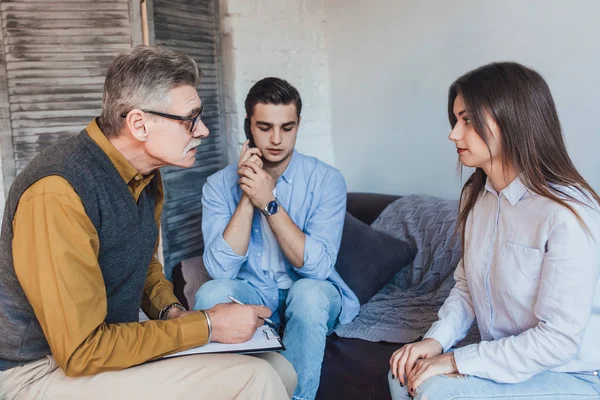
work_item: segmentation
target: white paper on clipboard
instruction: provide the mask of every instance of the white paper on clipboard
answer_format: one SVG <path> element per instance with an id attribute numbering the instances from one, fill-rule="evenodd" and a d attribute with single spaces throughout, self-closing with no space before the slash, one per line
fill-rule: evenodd
<path id="1" fill-rule="evenodd" d="M 250 340 L 246 342 L 237 344 L 210 343 L 205 345 L 183 351 L 165 356 L 164 358 L 197 354 L 235 353 L 246 354 L 286 350 L 278 334 L 273 329 L 265 324 L 258 329 Z"/>

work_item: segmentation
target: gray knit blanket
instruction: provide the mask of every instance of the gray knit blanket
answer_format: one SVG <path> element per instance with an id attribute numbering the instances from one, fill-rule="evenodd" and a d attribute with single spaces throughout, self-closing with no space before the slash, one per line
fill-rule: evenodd
<path id="1" fill-rule="evenodd" d="M 380 341 L 407 343 L 415 341 L 422 337 L 437 319 L 437 312 L 447 297 L 454 284 L 453 273 L 461 257 L 461 242 L 459 233 L 455 233 L 458 205 L 457 200 L 446 200 L 425 196 L 411 195 L 399 199 L 390 204 L 371 225 L 374 229 L 410 243 L 417 248 L 417 254 L 413 262 L 399 271 L 391 282 L 385 286 L 361 308 L 358 316 L 349 324 L 338 327 L 335 332 L 341 337 L 362 339 L 375 342 Z M 473 341 L 478 335 L 475 328 L 468 336 L 467 341 Z"/>

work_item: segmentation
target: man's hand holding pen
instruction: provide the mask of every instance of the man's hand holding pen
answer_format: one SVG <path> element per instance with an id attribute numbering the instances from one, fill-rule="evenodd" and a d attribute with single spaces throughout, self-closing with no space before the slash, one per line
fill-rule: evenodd
<path id="1" fill-rule="evenodd" d="M 272 328 L 276 330 L 277 330 L 277 326 L 273 321 L 268 318 L 259 317 L 262 319 L 263 319 L 266 324 Z M 240 305 L 245 305 L 242 302 L 229 295 L 226 296 L 233 302 Z"/>
<path id="2" fill-rule="evenodd" d="M 270 309 L 264 306 L 252 305 L 242 305 L 234 303 L 221 303 L 205 311 L 208 315 L 211 321 L 212 327 L 212 341 L 223 343 L 242 343 L 250 340 L 258 328 L 264 324 L 264 319 L 269 317 L 271 313 Z"/>

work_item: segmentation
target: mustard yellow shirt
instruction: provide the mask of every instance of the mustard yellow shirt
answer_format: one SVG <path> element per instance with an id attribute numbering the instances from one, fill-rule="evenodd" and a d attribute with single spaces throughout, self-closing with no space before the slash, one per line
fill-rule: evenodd
<path id="1" fill-rule="evenodd" d="M 16 275 L 40 323 L 53 355 L 60 367 L 70 376 L 90 375 L 106 371 L 122 369 L 178 351 L 205 344 L 208 339 L 207 323 L 203 313 L 199 312 L 185 317 L 165 321 L 157 320 L 159 311 L 176 300 L 172 285 L 164 276 L 160 262 L 154 256 L 148 268 L 141 307 L 152 320 L 140 323 L 106 324 L 107 296 L 98 260 L 100 244 L 98 235 L 92 222 L 86 214 L 81 200 L 67 180 L 59 176 L 48 176 L 38 181 L 26 190 L 20 199 L 13 221 L 14 237 L 12 247 Z M 88 134 L 108 156 L 128 186 L 136 202 L 154 175 L 143 176 L 125 159 L 102 133 L 94 119 L 87 127 Z M 154 215 L 158 227 L 164 200 L 162 183 L 157 170 L 158 192 Z M 124 233 L 123 240 L 136 240 Z"/>

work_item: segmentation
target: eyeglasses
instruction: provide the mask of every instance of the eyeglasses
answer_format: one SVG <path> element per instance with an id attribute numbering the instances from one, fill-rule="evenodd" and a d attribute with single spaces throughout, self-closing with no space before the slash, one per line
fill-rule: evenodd
<path id="1" fill-rule="evenodd" d="M 191 122 L 190 129 L 190 133 L 194 131 L 197 126 L 199 120 L 201 120 L 204 106 L 202 105 L 199 110 L 197 114 L 192 116 L 186 117 L 165 113 L 148 110 L 142 110 L 143 112 L 174 120 L 189 122 Z M 121 114 L 121 118 L 126 118 L 128 113 Z"/>

